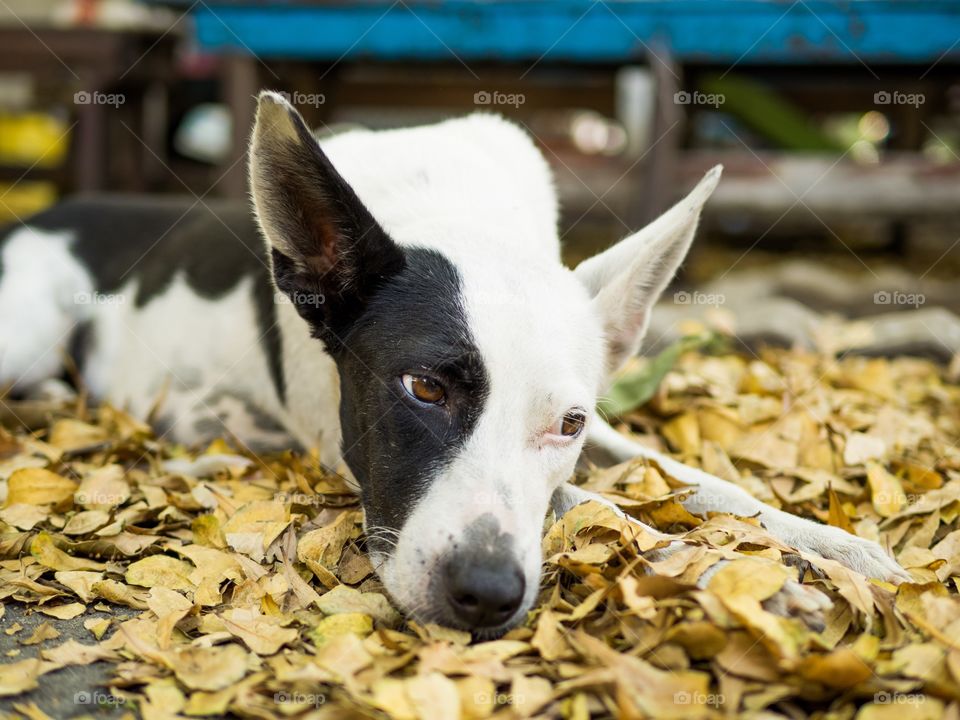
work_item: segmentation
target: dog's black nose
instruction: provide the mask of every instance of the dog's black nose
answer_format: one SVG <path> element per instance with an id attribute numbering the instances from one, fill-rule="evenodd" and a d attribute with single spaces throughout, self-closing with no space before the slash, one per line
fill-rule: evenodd
<path id="1" fill-rule="evenodd" d="M 448 560 L 444 567 L 444 576 L 447 599 L 457 618 L 471 629 L 497 628 L 511 619 L 522 605 L 525 592 L 525 581 L 523 571 L 513 559 L 496 554 L 480 555 L 472 554 L 458 554 Z"/>

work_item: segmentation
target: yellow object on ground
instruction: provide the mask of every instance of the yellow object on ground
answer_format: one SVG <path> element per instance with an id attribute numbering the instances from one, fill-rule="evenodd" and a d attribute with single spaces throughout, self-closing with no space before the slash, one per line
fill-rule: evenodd
<path id="1" fill-rule="evenodd" d="M 21 181 L 17 183 L 0 183 L 0 224 L 15 220 L 25 218 L 50 206 L 57 201 L 57 188 L 53 182 Z"/>
<path id="2" fill-rule="evenodd" d="M 26 174 L 28 170 L 56 168 L 64 163 L 68 151 L 70 130 L 67 122 L 55 116 L 41 113 L 0 113 L 0 165 L 14 169 L 14 178 L 20 174 L 15 171 L 22 168 L 25 178 L 0 184 L 0 224 L 28 216 L 53 204 L 57 198 L 57 188 L 52 182 L 30 180 Z"/>
<path id="3" fill-rule="evenodd" d="M 65 159 L 68 147 L 69 127 L 65 121 L 54 116 L 40 113 L 20 113 L 14 114 L 0 113 L 0 164 L 29 167 L 51 168 L 59 166 Z"/>

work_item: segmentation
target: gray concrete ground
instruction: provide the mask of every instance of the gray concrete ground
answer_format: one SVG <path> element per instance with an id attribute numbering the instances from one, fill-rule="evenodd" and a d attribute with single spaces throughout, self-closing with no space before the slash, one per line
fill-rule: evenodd
<path id="1" fill-rule="evenodd" d="M 43 676 L 39 680 L 39 687 L 32 691 L 13 697 L 0 698 L 0 714 L 15 713 L 14 704 L 34 703 L 52 718 L 74 718 L 82 716 L 119 717 L 124 711 L 124 706 L 111 697 L 105 684 L 111 676 L 109 663 L 99 662 L 87 666 L 67 667 Z M 71 638 L 85 644 L 94 644 L 95 638 L 83 625 L 84 621 L 94 617 L 125 618 L 137 613 L 127 608 L 117 606 L 109 613 L 89 611 L 72 620 L 61 620 L 47 616 L 19 603 L 9 602 L 0 625 L 0 662 L 7 663 L 38 656 L 40 650 L 57 646 Z M 59 637 L 29 646 L 21 645 L 43 622 L 47 622 L 60 633 Z M 11 636 L 4 632 L 16 624 L 24 628 Z M 14 650 L 21 651 L 14 657 L 10 657 L 8 653 Z M 116 625 L 111 625 L 105 637 L 115 630 Z"/>

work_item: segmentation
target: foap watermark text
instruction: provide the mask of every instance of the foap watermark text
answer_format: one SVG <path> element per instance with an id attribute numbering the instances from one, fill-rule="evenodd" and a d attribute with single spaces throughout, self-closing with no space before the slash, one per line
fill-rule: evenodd
<path id="1" fill-rule="evenodd" d="M 79 105 L 101 105 L 118 107 L 124 104 L 126 100 L 125 95 L 121 93 L 106 93 L 98 91 L 79 91 L 74 94 L 74 104 Z"/>
<path id="2" fill-rule="evenodd" d="M 923 704 L 926 700 L 926 696 L 919 693 L 906 693 L 883 691 L 879 691 L 874 696 L 874 703 L 881 705 L 918 705 Z"/>
<path id="3" fill-rule="evenodd" d="M 325 296 L 320 293 L 305 293 L 297 291 L 289 294 L 277 291 L 274 296 L 276 304 L 291 304 L 301 306 L 319 307 L 325 303 Z"/>
<path id="4" fill-rule="evenodd" d="M 706 705 L 712 707 L 721 707 L 725 702 L 724 694 L 680 691 L 673 694 L 673 701 L 675 705 Z"/>
<path id="5" fill-rule="evenodd" d="M 873 300 L 876 305 L 906 306 L 919 307 L 925 304 L 925 295 L 921 293 L 909 293 L 898 291 L 888 291 L 882 290 L 874 293 Z"/>
<path id="6" fill-rule="evenodd" d="M 279 705 L 291 704 L 301 706 L 313 705 L 314 707 L 318 707 L 326 703 L 326 697 L 324 694 L 312 693 L 305 693 L 294 691 L 281 691 L 274 694 L 274 702 Z"/>
<path id="7" fill-rule="evenodd" d="M 79 305 L 120 305 L 125 303 L 126 299 L 123 294 L 115 294 L 101 293 L 97 291 L 91 292 L 76 292 L 73 297 L 74 304 Z"/>
<path id="8" fill-rule="evenodd" d="M 279 91 L 277 93 L 282 97 L 290 104 L 294 106 L 318 107 L 325 104 L 325 95 L 321 93 L 305 93 L 298 91 L 293 92 Z"/>
<path id="9" fill-rule="evenodd" d="M 725 103 L 725 95 L 721 93 L 705 93 L 698 91 L 679 91 L 674 94 L 674 103 L 678 105 L 689 105 L 710 106 L 716 108 Z"/>
<path id="10" fill-rule="evenodd" d="M 695 305 L 718 306 L 725 304 L 725 295 L 720 293 L 705 293 L 698 291 L 678 291 L 674 293 L 674 303 L 682 305 Z"/>
<path id="11" fill-rule="evenodd" d="M 474 105 L 487 105 L 498 106 L 509 105 L 518 108 L 525 103 L 525 95 L 521 93 L 507 93 L 496 91 L 489 91 L 484 90 L 474 93 Z"/>
<path id="12" fill-rule="evenodd" d="M 908 105 L 917 108 L 925 103 L 925 95 L 922 93 L 907 93 L 896 90 L 890 91 L 885 90 L 874 93 L 874 103 L 877 105 Z"/>
<path id="13" fill-rule="evenodd" d="M 73 700 L 75 705 L 87 705 L 110 706 L 123 705 L 126 701 L 125 697 L 118 696 L 98 690 L 90 691 L 79 691 L 74 694 Z"/>

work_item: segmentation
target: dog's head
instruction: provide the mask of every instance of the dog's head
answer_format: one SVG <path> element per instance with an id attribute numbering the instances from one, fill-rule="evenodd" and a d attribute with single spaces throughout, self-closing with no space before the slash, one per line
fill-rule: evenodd
<path id="1" fill-rule="evenodd" d="M 653 305 L 687 252 L 703 205 L 719 179 L 719 168 L 711 172 L 688 197 L 646 228 L 570 271 L 557 260 L 534 255 L 500 257 L 475 245 L 453 253 L 393 241 L 329 161 L 298 114 L 277 95 L 262 95 L 251 150 L 251 182 L 258 219 L 270 246 L 275 280 L 337 364 L 340 377 L 342 440 L 345 459 L 360 486 L 373 559 L 390 594 L 413 617 L 493 635 L 520 621 L 537 596 L 541 563 L 540 536 L 552 493 L 572 475 L 597 398 L 613 371 L 637 351 Z"/>

